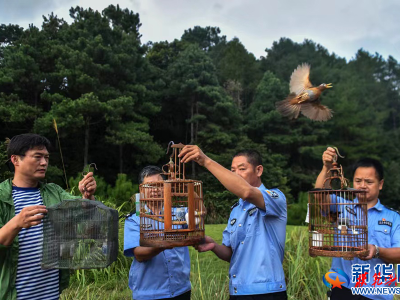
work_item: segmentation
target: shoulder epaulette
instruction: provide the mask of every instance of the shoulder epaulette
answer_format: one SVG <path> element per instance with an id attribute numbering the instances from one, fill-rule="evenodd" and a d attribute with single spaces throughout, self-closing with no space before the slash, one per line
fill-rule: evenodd
<path id="1" fill-rule="evenodd" d="M 395 212 L 400 215 L 400 211 L 397 210 L 392 208 L 385 205 L 384 205 L 386 208 L 390 210 Z"/>
<path id="2" fill-rule="evenodd" d="M 119 219 L 125 218 L 126 219 L 130 217 L 135 214 L 135 212 L 131 212 L 131 213 L 125 215 L 121 215 L 120 214 Z"/>
<path id="3" fill-rule="evenodd" d="M 232 211 L 237 205 L 238 207 L 239 203 L 239 202 L 236 202 L 231 208 Z"/>

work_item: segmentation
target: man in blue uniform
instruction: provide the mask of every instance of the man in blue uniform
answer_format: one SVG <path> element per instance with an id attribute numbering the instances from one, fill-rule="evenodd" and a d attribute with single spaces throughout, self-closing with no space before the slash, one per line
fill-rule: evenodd
<path id="1" fill-rule="evenodd" d="M 133 299 L 138 300 L 170 299 L 183 300 L 189 300 L 191 295 L 190 270 L 190 259 L 188 247 L 180 247 L 169 249 L 158 247 L 144 247 L 140 246 L 140 220 L 139 216 L 133 215 L 126 219 L 124 231 L 124 255 L 134 258 L 129 274 L 129 285 L 133 294 Z M 141 172 L 139 176 L 139 182 L 144 183 L 162 181 L 162 170 L 155 166 L 147 166 Z M 154 190 L 152 192 L 156 193 L 161 191 Z"/>
<path id="2" fill-rule="evenodd" d="M 341 258 L 333 258 L 331 270 L 340 268 L 352 279 L 346 287 L 332 289 L 331 300 L 356 299 L 369 299 L 386 300 L 393 299 L 393 295 L 352 295 L 351 288 L 356 286 L 356 282 L 352 276 L 353 270 L 362 270 L 368 272 L 368 278 L 363 287 L 389 287 L 394 286 L 394 281 L 390 284 L 384 284 L 386 278 L 376 282 L 374 286 L 375 278 L 391 274 L 395 271 L 395 264 L 400 263 L 400 213 L 383 205 L 379 199 L 379 193 L 383 186 L 384 180 L 382 164 L 376 159 L 365 158 L 358 161 L 354 167 L 353 188 L 366 191 L 366 195 L 368 212 L 368 248 L 369 252 L 367 256 L 353 259 L 354 260 L 345 260 Z M 330 147 L 323 153 L 322 159 L 323 161 L 323 167 L 314 187 L 323 189 L 325 180 L 332 165 L 336 153 L 334 149 Z M 347 280 L 339 276 L 339 279 L 346 284 Z M 353 213 L 358 213 L 355 209 Z M 380 276 L 377 274 L 381 272 Z"/>
<path id="3" fill-rule="evenodd" d="M 223 233 L 223 240 L 222 245 L 217 244 L 211 237 L 205 237 L 205 243 L 197 247 L 200 252 L 212 250 L 220 259 L 230 262 L 229 276 L 230 280 L 229 287 L 230 299 L 252 300 L 271 299 L 277 300 L 287 299 L 285 279 L 282 265 L 284 254 L 287 216 L 286 199 L 282 192 L 277 189 L 266 189 L 261 182 L 261 176 L 263 172 L 262 160 L 260 154 L 253 150 L 245 150 L 237 153 L 233 158 L 230 171 L 208 157 L 197 146 L 187 145 L 182 150 L 180 157 L 186 163 L 192 160 L 209 170 L 228 190 L 240 198 L 238 203 L 234 205 L 226 228 Z"/>

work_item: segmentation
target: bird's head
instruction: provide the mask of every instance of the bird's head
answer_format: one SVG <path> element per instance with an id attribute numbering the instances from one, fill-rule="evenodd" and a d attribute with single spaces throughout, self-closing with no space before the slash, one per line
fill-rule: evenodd
<path id="1" fill-rule="evenodd" d="M 322 91 L 326 89 L 332 88 L 332 83 L 327 83 L 329 84 L 322 83 L 322 84 L 318 86 L 318 90 L 319 89 Z"/>

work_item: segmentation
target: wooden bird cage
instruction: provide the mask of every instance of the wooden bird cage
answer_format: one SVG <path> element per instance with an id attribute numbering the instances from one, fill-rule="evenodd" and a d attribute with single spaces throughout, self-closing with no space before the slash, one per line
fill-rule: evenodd
<path id="1" fill-rule="evenodd" d="M 184 146 L 183 144 L 173 144 L 171 147 L 173 151 L 169 162 L 162 167 L 163 175 L 167 177 L 167 180 L 147 183 L 139 185 L 140 197 L 140 245 L 154 247 L 178 247 L 199 244 L 204 237 L 204 227 L 205 209 L 203 203 L 203 197 L 202 182 L 197 180 L 186 179 L 185 174 L 185 165 L 178 156 Z"/>
<path id="2" fill-rule="evenodd" d="M 310 256 L 314 256 L 341 257 L 350 260 L 359 255 L 367 255 L 368 251 L 368 232 L 367 209 L 366 192 L 361 190 L 356 190 L 348 187 L 348 181 L 344 176 L 342 167 L 338 165 L 335 160 L 332 169 L 328 170 L 329 175 L 324 182 L 324 189 L 315 189 L 308 192 L 309 218 L 309 252 Z"/>

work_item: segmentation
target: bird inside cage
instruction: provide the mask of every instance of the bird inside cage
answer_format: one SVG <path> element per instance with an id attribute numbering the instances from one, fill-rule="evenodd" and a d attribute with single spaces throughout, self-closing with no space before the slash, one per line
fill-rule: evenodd
<path id="1" fill-rule="evenodd" d="M 117 259 L 118 251 L 118 212 L 97 201 L 81 199 L 74 199 L 72 200 L 64 200 L 58 204 L 47 207 L 48 212 L 43 220 L 43 250 L 41 266 L 44 269 L 50 269 L 54 268 L 65 269 L 80 269 L 105 268 Z"/>
<path id="2" fill-rule="evenodd" d="M 163 186 L 161 182 L 146 182 L 142 187 L 142 199 L 147 199 L 147 201 L 142 201 L 143 204 L 140 207 L 140 213 L 146 214 L 148 219 L 149 218 L 163 223 L 162 217 L 156 217 L 165 215 L 164 206 L 164 193 Z M 181 225 L 184 230 L 189 223 L 189 214 L 187 205 L 180 197 L 176 197 L 172 199 L 171 212 L 171 216 L 173 220 L 175 225 Z M 195 216 L 195 224 L 199 226 L 199 224 L 206 213 L 206 210 L 202 200 L 199 206 L 194 212 Z M 194 193 L 195 198 L 200 198 L 198 194 Z"/>
<path id="3" fill-rule="evenodd" d="M 172 148 L 172 153 L 169 157 L 169 162 L 163 166 L 156 178 L 148 178 L 148 181 L 143 180 L 139 187 L 140 194 L 139 201 L 140 230 L 140 245 L 154 247 L 178 247 L 198 244 L 204 236 L 204 219 L 206 211 L 203 202 L 202 182 L 197 180 L 187 179 L 185 176 L 185 164 L 180 161 L 179 154 L 185 145 L 171 142 L 168 147 Z"/>

